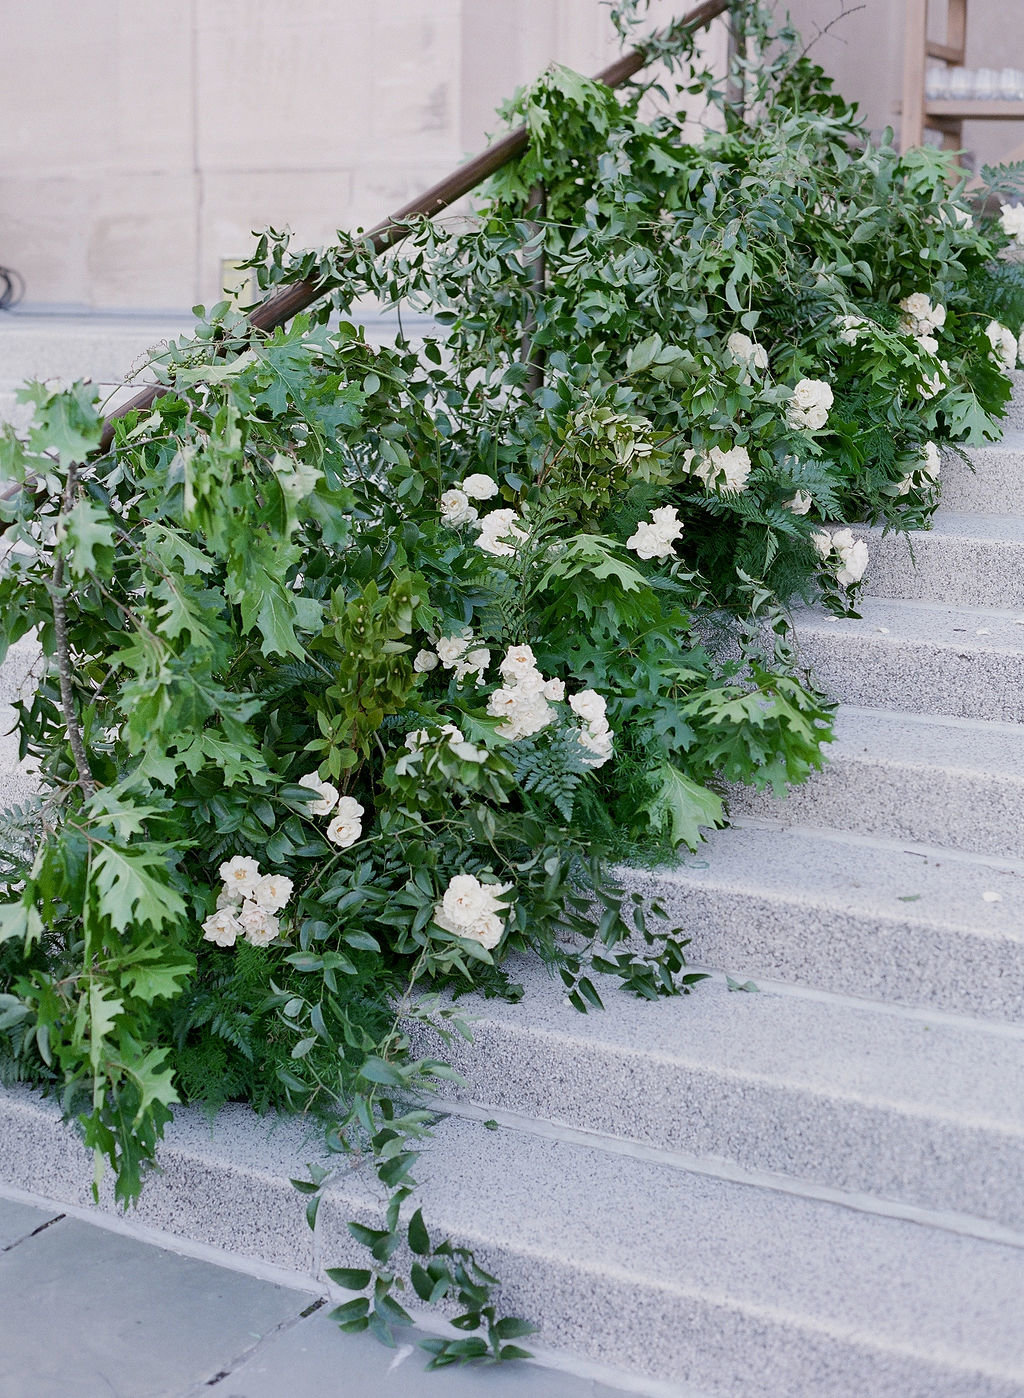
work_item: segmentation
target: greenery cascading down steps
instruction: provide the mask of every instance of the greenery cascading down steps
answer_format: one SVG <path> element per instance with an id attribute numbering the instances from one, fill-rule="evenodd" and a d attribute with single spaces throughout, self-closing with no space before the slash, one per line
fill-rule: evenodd
<path id="1" fill-rule="evenodd" d="M 325 252 L 290 255 L 283 239 L 267 233 L 253 255 L 263 286 L 324 273 L 338 288 L 288 330 L 253 340 L 234 306 L 216 306 L 158 365 L 171 390 L 145 418 L 125 418 L 110 453 L 92 456 L 101 424 L 88 384 L 61 393 L 34 386 L 35 425 L 0 442 L 4 475 L 42 477 L 46 497 L 29 511 L 11 506 L 14 551 L 0 585 L 3 645 L 37 629 L 49 668 L 18 713 L 23 753 L 39 759 L 46 789 L 4 823 L 0 965 L 7 1076 L 51 1085 L 132 1198 L 177 1100 L 319 1111 L 337 1150 L 369 1150 L 393 1200 L 363 1285 L 341 1321 L 384 1331 L 401 1313 L 391 1261 L 400 1240 L 424 1245 L 411 1286 L 425 1300 L 460 1291 L 472 1337 L 438 1359 L 516 1352 L 517 1321 L 502 1328 L 471 1257 L 433 1245 L 404 1214 L 429 1113 L 408 1102 L 452 1075 L 444 1060 L 411 1051 L 408 1020 L 468 1032 L 457 1009 L 433 993 L 468 987 L 516 998 L 504 958 L 522 951 L 557 971 L 575 1008 L 599 1007 L 601 973 L 650 1000 L 691 989 L 685 905 L 676 932 L 657 925 L 659 905 L 623 888 L 612 863 L 663 858 L 723 820 L 722 782 L 782 788 L 821 766 L 833 706 L 801 673 L 783 606 L 801 596 L 853 614 L 864 566 L 863 540 L 833 524 L 851 518 L 919 528 L 935 507 L 938 444 L 995 437 L 1024 308 L 1013 218 L 973 220 L 944 154 L 871 144 L 828 82 L 756 6 L 741 7 L 763 61 L 744 93 L 753 122 L 678 58 L 684 80 L 720 97 L 725 129 L 689 146 L 679 113 L 639 120 L 639 89 L 624 99 L 556 67 L 510 108 L 531 130 L 528 154 L 496 178 L 474 229 L 455 234 L 425 222 L 384 260 L 350 236 Z M 434 311 L 445 337 L 374 352 L 344 317 L 365 293 Z M 545 358 L 544 387 L 528 393 L 523 333 Z M 990 173 L 993 193 L 1013 193 L 1014 171 Z M 538 181 L 547 191 L 543 220 L 529 198 Z M 538 287 L 530 263 L 543 247 L 546 281 Z"/>

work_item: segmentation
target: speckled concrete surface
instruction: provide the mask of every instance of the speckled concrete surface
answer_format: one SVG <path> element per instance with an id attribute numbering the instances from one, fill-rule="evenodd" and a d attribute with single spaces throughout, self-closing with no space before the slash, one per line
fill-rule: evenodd
<path id="1" fill-rule="evenodd" d="M 597 1358 L 616 1356 L 645 1373 L 668 1375 L 724 1395 L 752 1394 L 751 1375 L 769 1372 L 771 1398 L 836 1398 L 836 1394 L 869 1394 L 874 1398 L 1015 1398 L 1024 1393 L 1024 1332 L 1018 1323 L 1024 1284 L 1024 1251 L 744 1185 L 684 1174 L 659 1165 L 505 1130 L 487 1131 L 475 1123 L 451 1119 L 442 1129 L 422 1168 L 424 1212 L 436 1225 L 469 1242 L 504 1279 L 503 1299 L 512 1310 L 526 1305 L 542 1318 L 546 1340 L 568 1346 L 583 1332 Z M 358 1254 L 344 1223 L 352 1212 L 380 1207 L 368 1182 L 356 1175 L 340 1182 L 321 1205 L 324 1260 L 351 1263 Z"/>
<path id="2" fill-rule="evenodd" d="M 854 526 L 854 532 L 869 544 L 870 560 L 863 591 L 869 596 L 932 600 L 954 605 L 1024 608 L 1024 516 L 963 514 L 942 510 L 935 515 L 932 529 L 908 533 L 886 532 L 880 527 Z"/>
<path id="3" fill-rule="evenodd" d="M 984 1218 L 1024 1233 L 1024 1036 L 1013 1040 L 982 1026 L 894 1015 L 860 1002 L 728 991 L 723 977 L 704 985 L 693 997 L 640 1005 L 611 981 L 598 980 L 606 1011 L 582 1016 L 567 1003 L 560 983 L 524 960 L 513 968 L 526 991 L 522 1004 L 470 999 L 460 1005 L 473 1021 L 474 1044 L 457 1044 L 453 1060 L 468 1082 L 458 1095 L 482 1105 L 663 1148 L 813 1181 L 822 1185 Z M 438 1044 L 420 1036 L 422 1048 L 437 1051 Z"/>
<path id="4" fill-rule="evenodd" d="M 1024 623 L 1024 614 L 982 609 L 970 611 L 924 603 L 865 597 L 858 604 L 859 618 L 837 618 L 804 608 L 794 614 L 801 663 L 810 668 L 826 691 L 849 704 L 1024 723 Z"/>
<path id="5" fill-rule="evenodd" d="M 783 805 L 774 794 L 735 784 L 727 790 L 731 813 L 908 840 L 986 855 L 1024 858 L 1024 726 L 982 721 L 970 725 L 938 715 L 920 715 L 840 706 L 835 725 L 836 740 L 828 746 L 826 768 L 789 792 Z"/>
<path id="6" fill-rule="evenodd" d="M 712 834 L 700 853 L 658 873 L 621 870 L 626 886 L 661 899 L 671 922 L 692 938 L 692 958 L 737 975 L 762 975 L 828 990 L 987 1018 L 1020 1021 L 1024 1016 L 1024 874 L 956 859 L 874 847 L 803 830 L 734 828 Z M 1000 901 L 984 901 L 984 892 L 997 893 Z"/>
<path id="7" fill-rule="evenodd" d="M 0 704 L 8 706 L 15 700 L 22 697 L 30 684 L 32 675 L 39 665 L 40 657 L 37 645 L 28 639 L 24 639 L 12 645 L 0 667 Z"/>
<path id="8" fill-rule="evenodd" d="M 940 477 L 942 508 L 953 511 L 986 513 L 1019 512 L 1024 484 L 1024 425 L 1009 427 L 1000 442 L 985 446 L 964 448 L 966 462 L 957 452 L 943 451 Z"/>

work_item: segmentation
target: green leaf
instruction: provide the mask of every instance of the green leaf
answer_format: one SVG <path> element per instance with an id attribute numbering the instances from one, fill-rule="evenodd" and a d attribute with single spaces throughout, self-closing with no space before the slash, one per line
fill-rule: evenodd
<path id="1" fill-rule="evenodd" d="M 369 1269 L 347 1268 L 327 1268 L 326 1274 L 330 1280 L 345 1289 L 359 1291 L 369 1286 L 373 1275 Z"/>
<path id="2" fill-rule="evenodd" d="M 428 1256 L 431 1250 L 429 1234 L 423 1220 L 421 1209 L 417 1209 L 411 1217 L 408 1226 L 408 1240 L 411 1250 L 419 1256 Z"/>
<path id="3" fill-rule="evenodd" d="M 696 850 L 701 841 L 700 826 L 715 827 L 724 823 L 724 804 L 715 793 L 693 781 L 669 762 L 664 761 L 647 774 L 653 795 L 642 807 L 653 829 L 663 831 L 675 845 L 684 843 L 692 850 Z"/>
<path id="4" fill-rule="evenodd" d="M 120 932 L 131 926 L 145 925 L 156 929 L 185 919 L 186 907 L 181 895 L 169 885 L 165 854 L 157 847 L 142 846 L 131 851 L 100 843 L 94 850 L 89 865 L 89 886 L 96 897 L 99 911 Z"/>

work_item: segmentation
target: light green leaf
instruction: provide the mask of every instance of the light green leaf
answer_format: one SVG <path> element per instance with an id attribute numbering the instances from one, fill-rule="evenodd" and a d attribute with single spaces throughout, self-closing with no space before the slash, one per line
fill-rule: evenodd
<path id="1" fill-rule="evenodd" d="M 701 843 L 700 826 L 715 827 L 724 823 L 724 808 L 722 800 L 715 793 L 693 781 L 666 760 L 650 773 L 653 796 L 643 807 L 653 828 L 667 833 L 673 844 L 685 843 L 692 851 Z"/>

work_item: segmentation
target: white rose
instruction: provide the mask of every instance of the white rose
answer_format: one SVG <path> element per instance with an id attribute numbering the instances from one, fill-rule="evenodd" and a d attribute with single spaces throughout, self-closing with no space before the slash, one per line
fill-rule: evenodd
<path id="1" fill-rule="evenodd" d="M 992 357 L 998 362 L 1002 364 L 1007 371 L 1011 371 L 1015 368 L 1017 360 L 1017 339 L 1008 328 L 995 320 L 991 320 L 986 328 L 986 335 L 992 348 Z"/>
<path id="2" fill-rule="evenodd" d="M 740 331 L 731 333 L 726 342 L 727 352 L 734 361 L 748 370 L 753 369 L 763 371 L 768 368 L 769 361 L 767 351 L 750 337 Z"/>
<path id="3" fill-rule="evenodd" d="M 299 779 L 297 784 L 318 794 L 319 799 L 311 802 L 307 803 L 307 812 L 311 815 L 325 815 L 330 813 L 337 803 L 339 795 L 337 788 L 329 782 L 322 781 L 316 771 L 305 775 Z"/>
<path id="4" fill-rule="evenodd" d="M 510 687 L 502 687 L 492 693 L 488 698 L 487 711 L 491 716 L 504 720 L 497 730 L 500 736 L 515 740 L 531 736 L 542 729 L 556 717 L 555 712 L 546 701 L 542 692 L 520 684 Z"/>
<path id="5" fill-rule="evenodd" d="M 205 939 L 221 947 L 232 947 L 242 931 L 238 918 L 229 910 L 225 908 L 219 910 L 207 918 L 202 924 Z"/>
<path id="6" fill-rule="evenodd" d="M 515 554 L 515 544 L 526 540 L 529 536 L 518 526 L 516 512 L 511 509 L 500 509 L 483 516 L 479 521 L 481 531 L 476 540 L 476 544 L 484 551 L 498 557 L 509 557 Z"/>
<path id="7" fill-rule="evenodd" d="M 606 716 L 606 701 L 602 695 L 591 689 L 587 689 L 570 696 L 569 703 L 572 710 L 586 723 L 592 725 L 604 720 Z"/>
<path id="8" fill-rule="evenodd" d="M 441 514 L 441 521 L 445 526 L 456 527 L 478 520 L 478 513 L 474 507 L 470 505 L 468 497 L 463 491 L 456 489 L 451 489 L 443 493 L 440 500 Z"/>
<path id="9" fill-rule="evenodd" d="M 470 643 L 470 637 L 467 633 L 460 636 L 442 637 L 436 643 L 436 651 L 441 664 L 446 668 L 452 668 L 463 654 L 468 650 Z"/>
<path id="10" fill-rule="evenodd" d="M 436 668 L 439 662 L 439 658 L 434 652 L 424 648 L 419 651 L 413 661 L 413 670 L 417 673 L 424 673 L 429 672 Z"/>
<path id="11" fill-rule="evenodd" d="M 637 553 L 638 557 L 645 560 L 661 559 L 673 556 L 673 542 L 666 539 L 650 522 L 639 522 L 634 533 L 626 542 L 626 547 Z"/>
<path id="12" fill-rule="evenodd" d="M 271 913 L 254 902 L 247 901 L 238 917 L 238 921 L 248 942 L 254 946 L 265 947 L 279 935 L 279 920 Z"/>
<path id="13" fill-rule="evenodd" d="M 243 900 L 243 895 L 240 890 L 227 886 L 223 886 L 217 895 L 215 907 L 219 911 L 225 909 L 236 909 Z"/>
<path id="14" fill-rule="evenodd" d="M 532 648 L 528 645 L 510 647 L 498 667 L 503 678 L 511 682 L 517 682 L 521 677 L 536 673 L 538 668 Z"/>
<path id="15" fill-rule="evenodd" d="M 826 531 L 818 531 L 811 535 L 811 542 L 822 559 L 827 559 L 832 552 L 832 536 Z"/>
<path id="16" fill-rule="evenodd" d="M 867 544 L 862 540 L 839 549 L 841 567 L 836 572 L 837 581 L 846 588 L 860 581 L 863 576 L 867 566 L 869 557 Z"/>
<path id="17" fill-rule="evenodd" d="M 1018 346 L 1017 351 L 1018 357 L 1018 361 L 1024 363 L 1024 331 L 1023 329 L 1018 340 Z"/>
<path id="18" fill-rule="evenodd" d="M 404 742 L 405 747 L 412 753 L 419 753 L 424 746 L 430 741 L 430 736 L 429 731 L 425 728 L 421 728 L 423 729 L 407 732 Z"/>
<path id="19" fill-rule="evenodd" d="M 918 292 L 910 295 L 899 302 L 900 309 L 904 311 L 907 317 L 919 321 L 932 319 L 932 305 L 930 299 L 925 293 Z"/>
<path id="20" fill-rule="evenodd" d="M 243 897 L 251 897 L 256 886 L 262 876 L 257 861 L 248 857 L 236 856 L 221 864 L 218 871 L 226 886 Z"/>
<path id="21" fill-rule="evenodd" d="M 491 654 L 488 648 L 476 648 L 465 653 L 455 664 L 455 679 L 459 682 L 468 675 L 473 675 L 478 684 L 483 683 L 484 673 L 490 663 Z"/>
<path id="22" fill-rule="evenodd" d="M 269 913 L 276 913 L 285 907 L 293 892 L 293 882 L 286 877 L 274 874 L 268 874 L 261 879 L 255 889 L 253 900 L 260 908 Z"/>
<path id="23" fill-rule="evenodd" d="M 565 685 L 563 680 L 556 678 L 552 678 L 545 682 L 542 689 L 542 694 L 546 700 L 554 702 L 560 702 L 564 700 L 565 696 Z"/>
<path id="24" fill-rule="evenodd" d="M 601 728 L 586 726 L 577 734 L 579 743 L 594 756 L 582 759 L 587 766 L 596 768 L 601 766 L 613 756 L 613 740 L 614 734 L 605 725 Z"/>
<path id="25" fill-rule="evenodd" d="M 811 495 L 807 491 L 797 490 L 792 498 L 785 502 L 785 507 L 796 515 L 802 516 L 808 514 L 813 502 Z"/>
<path id="26" fill-rule="evenodd" d="M 1003 204 L 1001 207 L 1000 226 L 1005 233 L 1019 244 L 1024 245 L 1024 205 Z"/>
<path id="27" fill-rule="evenodd" d="M 467 497 L 477 500 L 487 500 L 498 494 L 499 486 L 493 479 L 486 475 L 479 473 L 468 476 L 462 483 L 462 490 Z"/>
<path id="28" fill-rule="evenodd" d="M 852 548 L 854 541 L 852 531 L 848 529 L 840 529 L 832 532 L 831 537 L 833 547 L 841 552 L 845 549 Z"/>
<path id="29" fill-rule="evenodd" d="M 326 834 L 330 840 L 341 848 L 348 848 L 360 839 L 362 832 L 361 816 L 365 813 L 361 804 L 350 797 L 342 797 L 339 801 L 336 815 L 327 828 Z"/>
<path id="30" fill-rule="evenodd" d="M 864 318 L 854 315 L 843 315 L 837 322 L 840 328 L 837 335 L 838 340 L 842 343 L 851 346 L 856 344 L 861 331 L 868 323 Z"/>
<path id="31" fill-rule="evenodd" d="M 924 351 L 933 356 L 937 356 L 939 348 L 938 340 L 932 335 L 925 334 L 917 336 L 918 343 Z"/>
<path id="32" fill-rule="evenodd" d="M 484 884 L 473 875 L 462 874 L 453 876 L 440 902 L 435 905 L 434 921 L 440 927 L 458 936 L 478 941 L 486 949 L 491 949 L 500 941 L 504 928 L 503 919 L 509 909 L 499 900 L 512 888 L 510 884 Z"/>
<path id="33" fill-rule="evenodd" d="M 933 481 L 937 479 L 940 471 L 941 463 L 941 456 L 938 446 L 933 442 L 927 442 L 921 452 L 924 464 L 919 469 L 929 480 Z"/>

